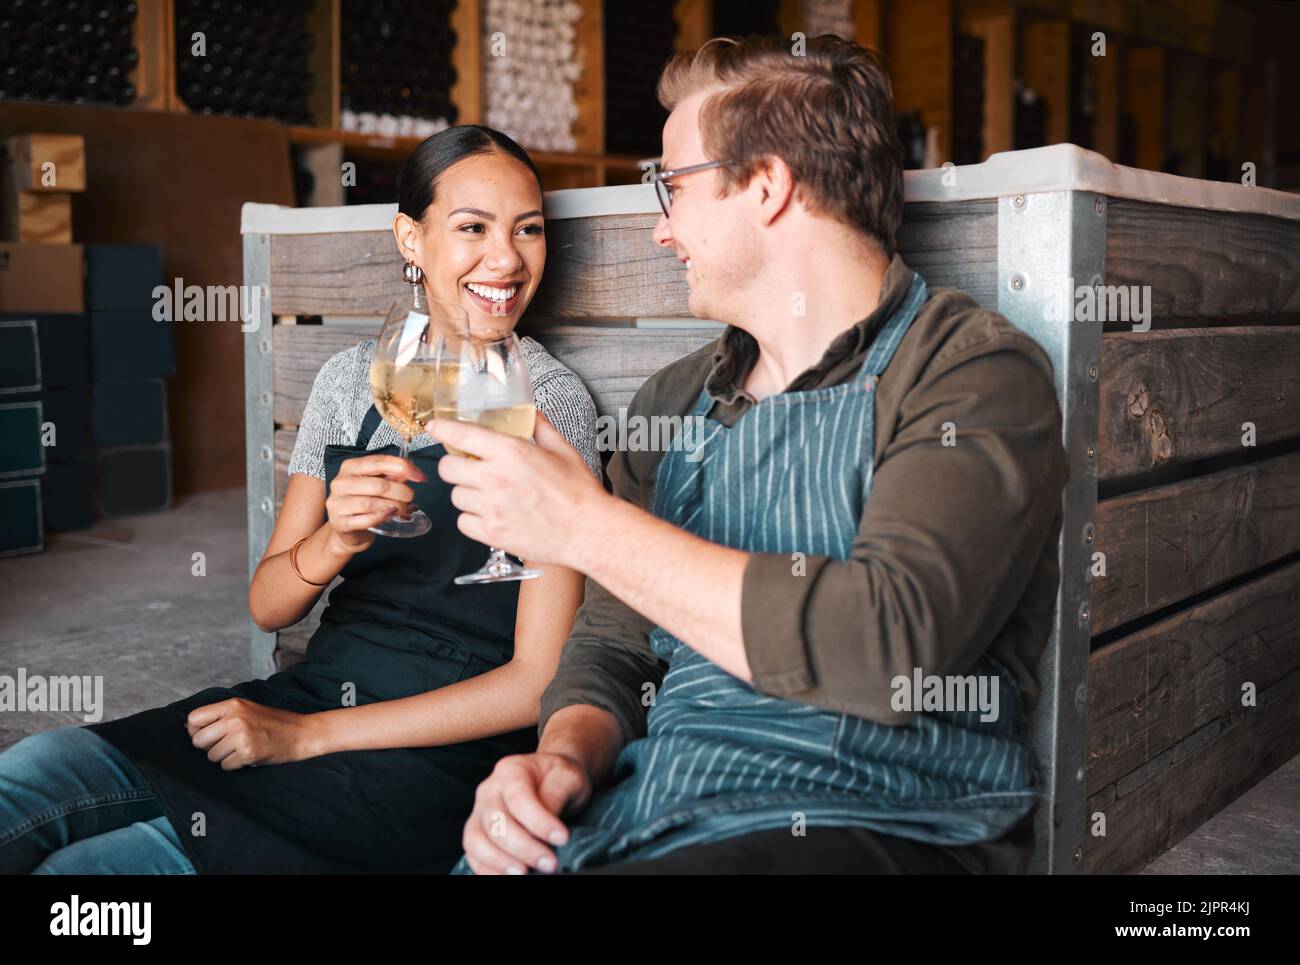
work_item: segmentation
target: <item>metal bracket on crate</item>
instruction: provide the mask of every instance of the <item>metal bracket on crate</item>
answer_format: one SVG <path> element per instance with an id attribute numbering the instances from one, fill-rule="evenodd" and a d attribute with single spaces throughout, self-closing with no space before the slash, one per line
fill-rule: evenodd
<path id="1" fill-rule="evenodd" d="M 259 325 L 256 330 L 244 332 L 245 420 L 249 566 L 250 581 L 269 542 L 275 523 L 275 506 L 273 384 L 273 325 Z M 270 320 L 270 236 L 266 234 L 243 234 L 244 282 L 252 297 L 258 299 L 256 318 Z M 262 631 L 250 622 L 250 653 L 252 674 L 257 678 L 269 676 L 275 671 L 274 656 L 276 634 Z"/>
<path id="2" fill-rule="evenodd" d="M 1037 670 L 1042 695 L 1029 720 L 1029 735 L 1039 762 L 1045 795 L 1035 815 L 1035 844 L 1030 873 L 1074 873 L 1080 870 L 1087 815 L 1087 677 L 1091 619 L 1089 570 L 1095 538 L 1101 322 L 1074 321 L 1074 294 L 1077 287 L 1101 284 L 1105 276 L 1107 198 L 1091 192 L 1053 191 L 1005 196 L 998 199 L 998 311 L 1037 340 L 1053 363 L 1055 387 L 1062 411 L 1063 441 L 1070 472 L 1063 499 L 1059 555 L 1061 577 L 1051 635 Z"/>

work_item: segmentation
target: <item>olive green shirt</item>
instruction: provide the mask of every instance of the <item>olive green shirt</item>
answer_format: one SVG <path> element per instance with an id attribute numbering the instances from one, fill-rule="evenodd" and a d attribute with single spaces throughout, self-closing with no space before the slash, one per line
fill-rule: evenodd
<path id="1" fill-rule="evenodd" d="M 743 643 L 756 691 L 888 724 L 901 724 L 912 714 L 891 709 L 895 676 L 964 674 L 986 650 L 1008 668 L 1019 686 L 1026 714 L 1040 699 L 1035 667 L 1049 637 L 1059 578 L 1057 543 L 1067 466 L 1050 359 L 1033 338 L 957 289 L 933 289 L 883 372 L 877 388 L 873 484 L 848 558 L 809 555 L 800 575 L 788 553 L 752 553 L 744 573 L 741 604 Z M 666 668 L 649 647 L 652 623 L 588 578 L 585 598 L 553 679 L 541 698 L 540 734 L 553 712 L 573 704 L 592 704 L 614 714 L 628 742 L 646 735 L 646 683 L 657 689 Z M 741 386 L 758 356 L 757 342 L 746 331 L 728 326 L 718 340 L 664 368 L 644 383 L 629 407 L 628 418 L 690 415 L 703 387 L 713 401 L 708 417 L 730 426 L 756 403 Z M 878 308 L 835 338 L 819 363 L 796 378 L 785 391 L 799 391 L 841 384 L 856 375 L 876 334 L 905 298 L 913 273 L 896 254 L 884 276 Z M 607 472 L 615 495 L 649 510 L 661 451 L 617 451 L 611 457 Z M 1032 829 L 1028 818 L 1012 840 L 950 849 L 975 870 L 1020 871 L 1027 863 Z"/>

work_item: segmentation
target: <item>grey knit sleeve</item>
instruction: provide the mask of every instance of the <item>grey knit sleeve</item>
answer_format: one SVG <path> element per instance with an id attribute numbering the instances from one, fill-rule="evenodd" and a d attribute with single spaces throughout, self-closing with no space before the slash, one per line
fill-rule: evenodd
<path id="1" fill-rule="evenodd" d="M 352 444 L 357 430 L 355 423 L 356 368 L 359 346 L 338 353 L 327 360 L 316 375 L 301 421 L 288 467 L 288 474 L 299 473 L 324 480 L 324 451 L 328 444 Z"/>
<path id="2" fill-rule="evenodd" d="M 578 376 L 548 353 L 534 340 L 524 338 L 523 342 L 532 378 L 535 405 L 578 451 L 597 480 L 602 480 L 601 461 L 596 447 L 597 411 L 589 391 Z"/>

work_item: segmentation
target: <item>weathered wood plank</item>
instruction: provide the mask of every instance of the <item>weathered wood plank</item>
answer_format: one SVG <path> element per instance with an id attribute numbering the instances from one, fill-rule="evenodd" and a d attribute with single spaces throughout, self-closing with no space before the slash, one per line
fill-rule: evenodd
<path id="1" fill-rule="evenodd" d="M 1300 563 L 1293 563 L 1156 623 L 1094 652 L 1090 657 L 1088 691 L 1089 721 L 1088 759 L 1090 791 L 1094 793 L 1161 758 L 1167 750 L 1217 720 L 1242 712 L 1242 684 L 1251 683 L 1258 692 L 1268 689 L 1289 674 L 1300 671 Z"/>
<path id="2" fill-rule="evenodd" d="M 401 270 L 403 265 L 391 231 L 325 234 L 276 235 L 270 236 L 271 310 L 274 315 L 343 315 L 384 316 L 394 300 L 404 292 Z"/>
<path id="3" fill-rule="evenodd" d="M 1106 836 L 1085 836 L 1083 870 L 1094 874 L 1137 871 L 1300 750 L 1300 564 L 1293 564 L 1173 616 L 1091 655 L 1089 697 L 1089 816 L 1104 815 Z M 1255 684 L 1255 705 L 1243 704 L 1243 684 Z"/>
<path id="4" fill-rule="evenodd" d="M 558 320 L 589 318 L 621 319 L 642 317 L 691 318 L 684 266 L 678 262 L 674 249 L 657 246 L 651 236 L 659 215 L 637 214 L 551 221 L 547 223 L 547 271 L 527 315 L 529 319 Z"/>
<path id="5" fill-rule="evenodd" d="M 1256 446 L 1300 436 L 1300 327 L 1284 327 L 1245 327 L 1104 334 L 1101 347 L 1098 476 L 1103 480 L 1123 478 L 1155 469 L 1174 461 L 1181 462 L 1242 451 L 1243 423 L 1254 424 Z"/>
<path id="6" fill-rule="evenodd" d="M 552 355 L 581 378 L 591 394 L 599 414 L 616 416 L 619 410 L 629 405 L 635 393 L 649 377 L 671 363 L 715 341 L 720 333 L 718 329 L 651 329 L 550 326 L 531 333 Z"/>
<path id="7" fill-rule="evenodd" d="M 1217 585 L 1300 549 L 1300 453 L 1290 453 L 1243 466 L 1098 502 L 1097 550 L 1105 555 L 1106 576 L 1093 579 L 1091 611 L 1095 635 Z"/>
<path id="8" fill-rule="evenodd" d="M 671 248 L 657 246 L 651 236 L 659 215 L 650 213 L 556 220 L 547 222 L 548 267 L 525 321 L 569 321 L 583 319 L 691 318 L 684 270 Z M 273 314 L 300 315 L 382 316 L 402 292 L 401 261 L 390 231 L 272 236 L 271 246 L 271 294 Z M 982 305 L 993 306 L 996 294 L 996 204 L 995 200 L 907 205 L 898 241 L 901 255 L 934 286 L 958 287 L 970 292 Z"/>
<path id="9" fill-rule="evenodd" d="M 618 409 L 627 405 L 644 380 L 667 364 L 717 339 L 718 329 L 660 329 L 621 327 L 550 326 L 529 331 L 548 351 L 582 378 L 592 395 L 600 414 L 616 414 Z M 299 425 L 316 373 L 330 356 L 375 335 L 376 326 L 329 325 L 325 326 L 275 326 L 275 376 L 274 417 L 278 424 Z"/>
<path id="10" fill-rule="evenodd" d="M 1300 311 L 1300 221 L 1254 215 L 1169 206 L 1114 198 L 1109 202 L 1106 253 L 1106 281 L 1107 285 L 1151 286 L 1151 305 L 1154 318 L 1180 317 L 1275 315 Z M 1077 279 L 1076 284 L 1087 284 L 1089 280 Z"/>
<path id="11" fill-rule="evenodd" d="M 1300 752 L 1300 673 L 1294 673 L 1259 695 L 1259 706 L 1233 720 L 1214 722 L 1167 751 L 1167 757 L 1130 783 L 1120 781 L 1089 797 L 1088 813 L 1106 816 L 1106 837 L 1085 836 L 1082 869 L 1085 874 L 1136 872 Z"/>
<path id="12" fill-rule="evenodd" d="M 966 291 L 983 307 L 997 309 L 997 203 L 994 199 L 954 203 L 913 203 L 905 206 L 905 215 L 897 239 L 898 252 L 909 266 L 923 275 L 930 287 L 951 287 Z"/>

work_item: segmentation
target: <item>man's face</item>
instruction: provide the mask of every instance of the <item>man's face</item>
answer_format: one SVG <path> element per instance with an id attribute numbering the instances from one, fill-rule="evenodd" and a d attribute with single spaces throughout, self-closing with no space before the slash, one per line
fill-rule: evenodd
<path id="1" fill-rule="evenodd" d="M 673 247 L 680 262 L 687 264 L 686 281 L 691 290 L 689 307 L 693 316 L 733 323 L 734 297 L 746 280 L 754 278 L 757 253 L 753 244 L 754 230 L 748 220 L 744 189 L 719 199 L 720 173 L 716 168 L 688 174 L 672 180 L 672 201 L 669 216 L 661 216 L 652 236 L 658 245 Z M 705 90 L 679 103 L 664 125 L 662 164 L 664 169 L 678 169 L 716 159 L 706 156 L 699 127 L 699 108 L 712 92 Z"/>

